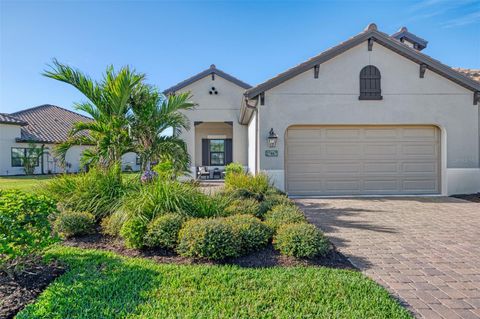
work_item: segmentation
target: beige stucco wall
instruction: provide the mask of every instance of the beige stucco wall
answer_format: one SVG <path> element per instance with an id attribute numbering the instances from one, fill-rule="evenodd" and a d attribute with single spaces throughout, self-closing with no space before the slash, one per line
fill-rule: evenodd
<path id="1" fill-rule="evenodd" d="M 195 137 L 194 121 L 211 122 L 233 122 L 232 132 L 233 154 L 233 161 L 247 165 L 247 126 L 239 124 L 238 120 L 244 89 L 231 82 L 224 79 L 216 74 L 214 81 L 209 75 L 183 88 L 180 92 L 185 92 L 190 91 L 192 95 L 192 101 L 197 104 L 195 110 L 185 112 L 191 122 L 191 130 L 182 132 L 180 136 L 184 139 L 187 144 L 187 148 L 192 159 L 192 166 L 197 166 L 201 165 L 201 144 L 197 144 L 199 139 Z M 210 95 L 209 91 L 213 86 L 218 91 L 218 95 Z M 210 134 L 214 135 L 217 133 L 207 133 L 203 131 L 201 134 Z"/>
<path id="2" fill-rule="evenodd" d="M 0 175 L 21 175 L 25 173 L 23 167 L 11 167 L 11 148 L 16 147 L 25 148 L 29 148 L 29 143 L 17 143 L 15 139 L 20 137 L 20 126 L 12 125 L 0 124 Z M 43 171 L 45 174 L 52 173 L 78 173 L 82 168 L 80 164 L 80 160 L 82 153 L 89 146 L 74 146 L 68 150 L 65 159 L 66 163 L 69 163 L 69 167 L 63 167 L 55 157 L 53 149 L 55 145 L 53 144 L 44 144 L 38 143 L 37 147 L 44 145 L 43 166 L 44 167 Z M 139 166 L 135 164 L 136 153 L 127 153 L 122 158 L 122 167 L 124 167 L 127 163 L 131 165 L 134 170 L 138 170 Z M 37 174 L 42 174 L 40 162 L 33 173 Z"/>
<path id="3" fill-rule="evenodd" d="M 440 126 L 444 139 L 443 152 L 444 168 L 443 177 L 446 178 L 446 169 L 451 168 L 471 169 L 473 174 L 479 174 L 479 107 L 472 104 L 473 93 L 429 70 L 425 74 L 425 78 L 419 78 L 419 65 L 375 43 L 372 51 L 367 51 L 367 43 L 359 45 L 321 65 L 318 79 L 314 79 L 313 70 L 305 72 L 265 92 L 265 105 L 259 107 L 259 145 L 260 169 L 268 171 L 279 188 L 284 189 L 284 160 L 285 132 L 289 126 L 301 124 L 431 124 Z M 359 89 L 359 71 L 368 64 L 375 65 L 381 71 L 383 101 L 358 101 Z M 278 147 L 279 157 L 265 157 L 266 139 L 271 126 L 279 136 Z M 443 190 L 446 191 L 448 181 L 444 180 Z"/>
<path id="4" fill-rule="evenodd" d="M 195 148 L 198 152 L 195 152 L 195 156 L 194 165 L 197 166 L 202 166 L 202 156 L 201 152 L 202 144 L 202 139 L 204 139 L 213 136 L 218 136 L 224 138 L 233 138 L 233 133 L 232 126 L 228 124 L 221 122 L 209 122 L 200 124 L 195 127 Z"/>

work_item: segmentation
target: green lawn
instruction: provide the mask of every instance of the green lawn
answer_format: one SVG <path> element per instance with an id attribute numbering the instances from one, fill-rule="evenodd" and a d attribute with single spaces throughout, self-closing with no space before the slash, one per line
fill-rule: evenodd
<path id="1" fill-rule="evenodd" d="M 0 189 L 16 189 L 30 192 L 38 189 L 56 175 L 35 175 L 33 176 L 0 176 Z M 137 178 L 138 173 L 122 173 L 129 178 Z"/>
<path id="2" fill-rule="evenodd" d="M 53 177 L 53 175 L 37 175 L 35 176 L 16 176 L 0 177 L 0 189 L 17 189 L 25 191 L 33 191 L 37 188 L 40 187 Z"/>
<path id="3" fill-rule="evenodd" d="M 47 251 L 47 258 L 57 258 L 69 264 L 69 271 L 48 287 L 34 304 L 28 306 L 18 314 L 17 319 L 36 318 L 241 318 L 411 318 L 407 311 L 391 298 L 385 290 L 358 272 L 325 268 L 310 267 L 251 269 L 229 266 L 159 264 L 147 259 L 122 257 L 116 254 L 102 251 L 56 246 Z"/>

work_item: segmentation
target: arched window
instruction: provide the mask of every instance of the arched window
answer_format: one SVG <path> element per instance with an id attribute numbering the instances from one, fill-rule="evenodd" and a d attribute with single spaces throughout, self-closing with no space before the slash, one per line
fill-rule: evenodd
<path id="1" fill-rule="evenodd" d="M 381 76 L 380 72 L 377 67 L 372 65 L 368 65 L 363 68 L 360 73 L 360 93 L 359 100 L 382 100 L 381 91 Z"/>

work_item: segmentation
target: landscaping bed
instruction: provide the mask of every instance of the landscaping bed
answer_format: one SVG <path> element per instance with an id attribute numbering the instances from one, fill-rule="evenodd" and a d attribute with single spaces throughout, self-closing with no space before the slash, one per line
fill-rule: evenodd
<path id="1" fill-rule="evenodd" d="M 138 257 L 147 258 L 159 263 L 194 264 L 220 265 L 224 264 L 231 265 L 236 265 L 242 267 L 270 267 L 279 266 L 283 267 L 298 266 L 320 266 L 343 269 L 349 269 L 354 270 L 355 268 L 346 257 L 333 248 L 324 256 L 319 256 L 309 259 L 299 259 L 292 257 L 282 255 L 274 249 L 271 244 L 264 248 L 248 255 L 217 261 L 205 259 L 199 259 L 184 257 L 180 256 L 173 251 L 159 248 L 143 249 L 139 250 L 126 248 L 123 241 L 112 237 L 99 234 L 94 234 L 85 236 L 72 238 L 64 241 L 61 245 L 86 249 L 96 249 L 109 251 L 130 257 Z"/>
<path id="2" fill-rule="evenodd" d="M 35 300 L 40 293 L 52 282 L 59 276 L 65 272 L 65 267 L 58 262 L 53 261 L 49 263 L 44 263 L 38 260 L 24 265 L 25 269 L 14 276 L 12 276 L 0 271 L 0 318 L 8 319 L 14 317 L 16 313 L 22 309 L 28 304 Z"/>
<path id="3" fill-rule="evenodd" d="M 18 314 L 16 318 L 199 318 L 264 318 L 267 312 L 271 318 L 305 317 L 320 318 L 338 317 L 409 318 L 408 312 L 381 287 L 358 272 L 346 258 L 338 252 L 318 228 L 308 222 L 302 211 L 284 194 L 272 187 L 267 175 L 252 176 L 244 173 L 240 164 L 226 174 L 225 186 L 213 192 L 207 192 L 194 182 L 181 182 L 164 173 L 142 175 L 142 179 L 120 175 L 118 167 L 93 169 L 84 174 L 59 176 L 48 183 L 41 194 L 7 191 L 0 192 L 0 228 L 7 236 L 0 239 L 0 256 L 6 264 L 33 255 L 42 255 L 47 260 L 65 264 L 68 270 L 53 283 L 31 304 Z M 18 297 L 29 301 L 30 291 L 17 290 Z M 45 278 L 36 295 L 50 282 Z M 54 277 L 62 272 L 46 271 Z"/>

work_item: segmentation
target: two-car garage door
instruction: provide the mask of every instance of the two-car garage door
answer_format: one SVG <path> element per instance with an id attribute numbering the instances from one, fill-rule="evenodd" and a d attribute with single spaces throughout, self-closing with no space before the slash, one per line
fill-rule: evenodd
<path id="1" fill-rule="evenodd" d="M 286 140 L 286 184 L 289 195 L 348 195 L 371 194 L 435 194 L 440 192 L 440 130 L 434 126 L 293 126 L 288 129 Z"/>

